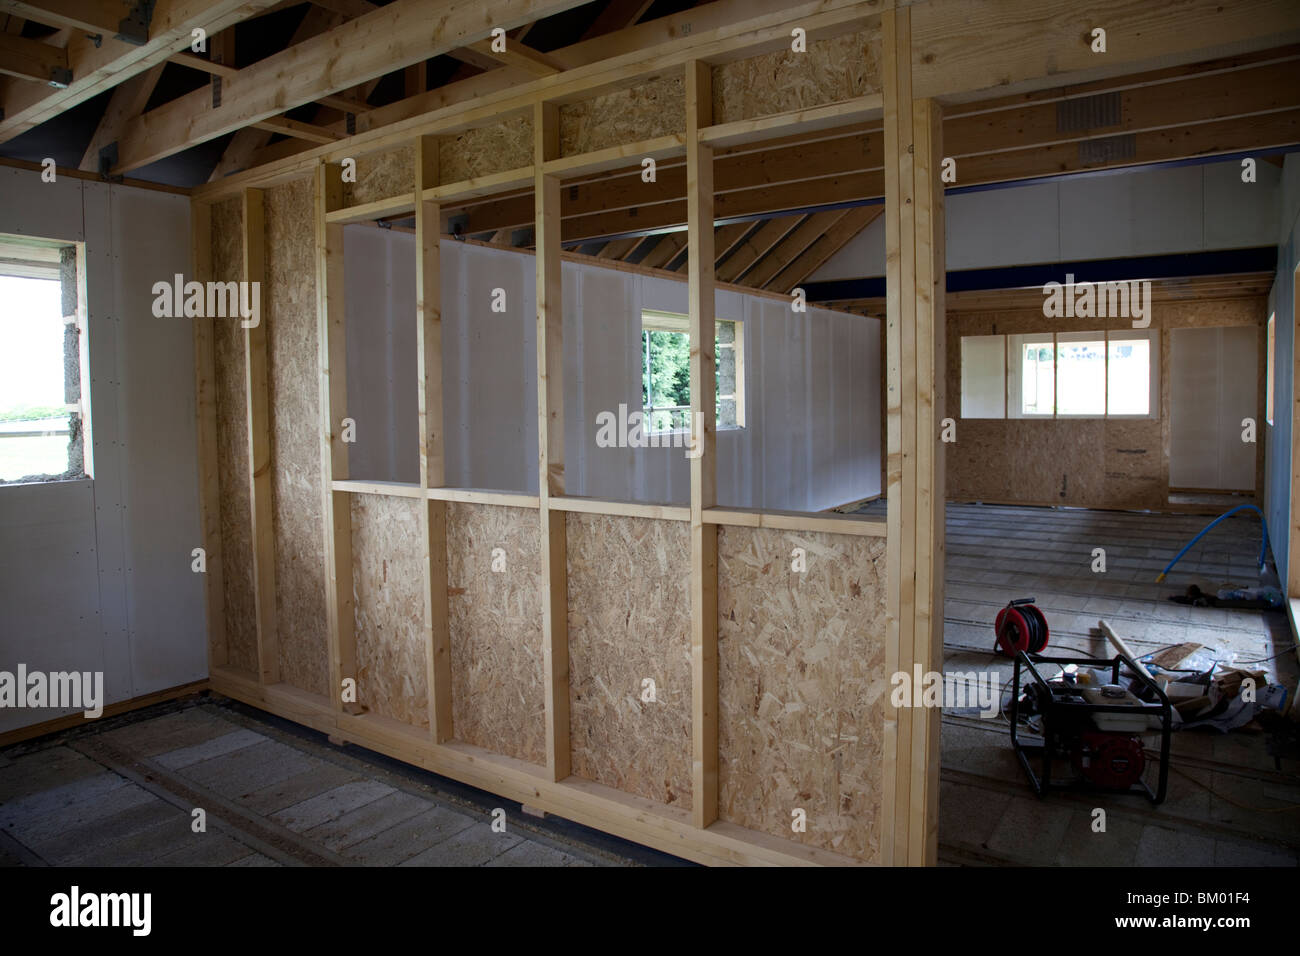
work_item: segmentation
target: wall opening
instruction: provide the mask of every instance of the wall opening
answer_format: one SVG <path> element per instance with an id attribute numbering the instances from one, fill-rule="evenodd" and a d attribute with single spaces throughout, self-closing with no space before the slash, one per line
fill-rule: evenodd
<path id="1" fill-rule="evenodd" d="M 82 383 L 88 369 L 82 263 L 77 245 L 24 237 L 0 236 L 0 483 L 25 483 L 83 479 L 89 476 L 89 402 L 83 399 Z"/>

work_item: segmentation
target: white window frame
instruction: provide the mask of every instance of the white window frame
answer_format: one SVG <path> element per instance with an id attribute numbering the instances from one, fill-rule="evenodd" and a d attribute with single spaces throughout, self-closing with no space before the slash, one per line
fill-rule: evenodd
<path id="1" fill-rule="evenodd" d="M 1152 420 L 1160 418 L 1160 373 L 1162 362 L 1161 344 L 1158 330 L 1150 329 L 1122 329 L 1108 332 L 1106 338 L 1107 370 L 1107 390 L 1106 417 L 1116 419 Z M 1144 414 L 1112 413 L 1109 406 L 1109 353 L 1111 343 L 1146 339 L 1149 343 L 1149 391 L 1148 412 Z"/>
<path id="2" fill-rule="evenodd" d="M 1036 333 L 993 333 L 1005 341 L 1003 373 L 1005 380 L 1004 419 L 1050 419 L 1089 420 L 1113 419 L 1156 420 L 1161 416 L 1161 379 L 1162 355 L 1159 329 L 1120 329 L 1111 331 L 1048 332 Z M 1103 342 L 1106 357 L 1104 410 L 1100 413 L 1058 413 L 1058 347 L 1060 343 L 1074 341 L 1097 341 L 1099 336 Z M 1148 412 L 1144 414 L 1112 413 L 1109 407 L 1109 353 L 1112 342 L 1144 340 L 1149 342 L 1149 393 Z M 1048 346 L 1052 356 L 1052 411 L 1047 413 L 1023 413 L 1023 352 L 1026 345 Z M 962 345 L 962 365 L 959 376 L 963 390 L 965 384 L 964 349 Z M 990 335 L 974 334 L 959 338 L 988 338 Z M 998 420 L 982 416 L 973 420 Z"/>
<path id="3" fill-rule="evenodd" d="M 1056 418 L 1069 419 L 1097 419 L 1106 417 L 1108 405 L 1108 390 L 1109 386 L 1108 369 L 1109 342 L 1105 330 L 1098 329 L 1073 332 L 1055 332 L 1055 343 L 1053 351 L 1053 371 L 1054 393 L 1053 409 Z M 1073 413 L 1060 411 L 1060 345 L 1081 342 L 1100 342 L 1103 355 L 1102 378 L 1102 399 L 1100 412 Z"/>
<path id="4" fill-rule="evenodd" d="M 715 316 L 715 342 L 717 323 L 730 323 L 735 330 L 734 343 L 719 343 L 716 348 L 735 348 L 735 374 L 736 382 L 734 395 L 715 395 L 715 403 L 724 400 L 735 400 L 736 420 L 734 424 L 718 424 L 715 420 L 715 427 L 718 431 L 744 429 L 746 419 L 745 413 L 746 401 L 744 354 L 744 321 Z M 641 314 L 641 324 L 638 341 L 644 343 L 646 331 L 665 331 L 686 334 L 689 340 L 690 326 L 689 315 L 653 309 L 642 309 Z M 651 429 L 647 421 L 644 433 L 658 435 L 689 434 L 689 416 L 688 427 L 668 429 Z M 641 367 L 643 376 L 645 375 L 644 352 Z M 646 406 L 641 407 L 643 413 L 647 411 Z"/>
<path id="5" fill-rule="evenodd" d="M 1056 346 L 1054 333 L 1023 333 L 1007 335 L 1007 357 L 1006 362 L 1007 388 L 1006 406 L 1007 418 L 1016 419 L 1050 419 L 1055 417 L 1055 352 Z M 1051 404 L 1051 411 L 1043 413 L 1023 413 L 1023 350 L 1026 345 L 1046 345 L 1052 354 L 1053 379 L 1053 392 Z"/>

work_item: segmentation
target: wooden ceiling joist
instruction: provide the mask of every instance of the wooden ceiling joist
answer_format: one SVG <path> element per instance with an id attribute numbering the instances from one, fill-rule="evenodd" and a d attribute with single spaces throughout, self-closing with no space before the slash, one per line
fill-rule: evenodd
<path id="1" fill-rule="evenodd" d="M 307 123 L 289 119 L 283 116 L 276 116 L 253 124 L 254 128 L 269 132 L 282 134 L 309 142 L 320 143 L 327 143 L 336 142 L 345 137 L 326 128 Z"/>
<path id="2" fill-rule="evenodd" d="M 86 28 L 78 25 L 69 38 L 66 53 L 72 81 L 64 88 L 56 89 L 34 83 L 9 83 L 3 90 L 3 115 L 0 119 L 0 142 L 7 141 L 31 128 L 161 62 L 190 43 L 193 29 L 202 28 L 210 36 L 258 11 L 271 6 L 274 0 L 159 0 L 154 7 L 146 42 L 137 45 L 115 40 L 112 33 L 87 34 Z M 4 9 L 41 22 L 38 15 L 49 9 L 71 10 L 98 6 L 71 2 L 42 4 L 13 4 L 6 1 Z"/>
<path id="3" fill-rule="evenodd" d="M 687 231 L 683 231 L 665 234 L 661 236 L 656 244 L 641 261 L 640 265 L 649 268 L 662 268 L 681 250 L 685 248 L 687 241 Z"/>
<path id="4" fill-rule="evenodd" d="M 84 153 L 78 168 L 85 172 L 97 172 L 100 167 L 100 153 L 103 148 L 116 141 L 128 121 L 143 112 L 165 68 L 165 63 L 161 63 L 128 79 L 114 89 L 109 104 Z"/>
<path id="5" fill-rule="evenodd" d="M 221 106 L 215 109 L 206 90 L 182 96 L 135 119 L 119 140 L 119 161 L 113 172 L 120 174 L 299 106 L 430 58 L 489 35 L 482 8 L 450 2 L 429 3 L 422 0 L 397 0 L 390 4 L 248 66 L 224 83 Z M 494 7 L 493 25 L 507 29 L 581 4 L 582 0 L 501 0 Z"/>
<path id="6" fill-rule="evenodd" d="M 563 67 L 541 52 L 534 50 L 519 42 L 506 42 L 504 49 L 499 51 L 493 49 L 493 41 L 488 39 L 469 44 L 468 48 L 477 52 L 508 67 L 513 67 L 535 76 L 549 76 L 561 72 Z"/>
<path id="7" fill-rule="evenodd" d="M 717 267 L 716 274 L 718 281 L 727 282 L 737 282 L 751 266 L 763 257 L 797 226 L 804 217 L 797 215 L 774 218 L 767 221 L 747 239 L 727 258 Z"/>
<path id="8" fill-rule="evenodd" d="M 0 73 L 19 79 L 54 86 L 66 86 L 71 78 L 66 50 L 45 42 L 7 34 L 0 34 Z"/>
<path id="9" fill-rule="evenodd" d="M 800 256 L 847 215 L 847 210 L 830 210 L 809 215 L 774 248 L 748 271 L 741 280 L 743 284 L 763 289 L 782 270 Z"/>
<path id="10" fill-rule="evenodd" d="M 789 293 L 811 275 L 864 229 L 884 213 L 884 204 L 851 208 L 807 248 L 763 286 L 769 290 Z"/>
<path id="11" fill-rule="evenodd" d="M 19 0 L 0 0 L 0 11 L 52 27 L 72 29 L 88 33 L 112 37 L 118 33 L 123 20 L 130 15 L 133 4 L 127 0 L 41 0 L 37 2 L 23 2 Z"/>

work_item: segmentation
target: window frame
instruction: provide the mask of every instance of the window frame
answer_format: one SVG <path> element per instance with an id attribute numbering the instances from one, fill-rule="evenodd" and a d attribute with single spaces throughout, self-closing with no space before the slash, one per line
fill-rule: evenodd
<path id="1" fill-rule="evenodd" d="M 744 321 L 715 316 L 715 371 L 717 366 L 717 351 L 724 348 L 735 349 L 735 390 L 731 395 L 715 394 L 715 428 L 718 432 L 745 429 L 746 396 L 744 358 Z M 642 390 L 647 388 L 646 378 L 648 358 L 645 347 L 647 331 L 660 331 L 685 334 L 689 343 L 690 315 L 649 308 L 642 308 L 640 329 Z M 640 405 L 643 417 L 645 435 L 659 435 L 690 434 L 689 409 L 686 426 L 667 429 L 652 429 L 649 414 L 653 406 Z M 717 405 L 724 400 L 733 400 L 735 404 L 735 424 L 720 424 L 717 419 Z M 734 336 L 732 343 L 717 343 L 717 326 L 723 322 L 733 326 Z"/>
<path id="2" fill-rule="evenodd" d="M 1002 418 L 979 416 L 971 420 L 1102 420 L 1112 418 L 1118 420 L 1158 420 L 1161 416 L 1161 379 L 1162 355 L 1159 329 L 1120 329 L 1114 330 L 1053 331 L 1049 332 L 973 334 L 960 336 L 958 380 L 962 390 L 958 400 L 964 404 L 966 378 L 964 341 L 969 338 L 978 339 L 996 337 L 1004 339 L 1004 358 L 1003 369 L 1005 394 Z M 1099 413 L 1059 413 L 1059 349 L 1061 342 L 1102 341 L 1105 360 L 1103 410 Z M 1110 349 L 1113 342 L 1144 340 L 1149 341 L 1148 408 L 1147 413 L 1123 413 L 1110 411 Z M 1048 347 L 1052 358 L 1052 399 L 1050 412 L 1024 412 L 1023 379 L 1024 347 L 1033 345 Z"/>
<path id="3" fill-rule="evenodd" d="M 0 479 L 0 488 L 22 485 L 94 481 L 94 449 L 92 429 L 92 408 L 87 297 L 86 252 L 84 242 L 0 233 L 0 243 L 10 252 L 14 246 L 46 250 L 71 251 L 73 260 L 72 291 L 75 296 L 74 312 L 60 316 L 64 336 L 69 327 L 75 329 L 77 338 L 77 401 L 64 403 L 69 419 L 68 439 L 71 446 L 76 429 L 72 427 L 72 419 L 78 419 L 80 434 L 80 473 L 73 473 L 71 466 L 62 472 L 25 476 L 34 480 L 25 482 L 17 479 Z M 44 261 L 23 262 L 20 257 L 11 257 L 7 263 L 0 266 L 0 275 L 59 282 L 65 303 L 68 295 L 63 263 L 47 266 Z M 65 374 L 63 386 L 66 394 L 69 384 L 67 355 L 65 351 Z"/>

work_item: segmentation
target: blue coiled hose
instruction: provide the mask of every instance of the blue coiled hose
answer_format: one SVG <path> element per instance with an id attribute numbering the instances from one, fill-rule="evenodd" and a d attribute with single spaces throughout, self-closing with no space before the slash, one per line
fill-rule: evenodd
<path id="1" fill-rule="evenodd" d="M 1167 574 L 1188 551 L 1208 532 L 1223 520 L 1240 511 L 1249 509 L 1257 513 L 1261 520 L 1262 540 L 1259 561 L 1259 568 L 1260 572 L 1264 571 L 1267 552 L 1268 542 L 1266 519 L 1263 513 L 1257 506 L 1250 504 L 1243 504 L 1230 510 L 1212 521 L 1184 546 L 1158 576 L 1157 583 L 1163 582 Z"/>

